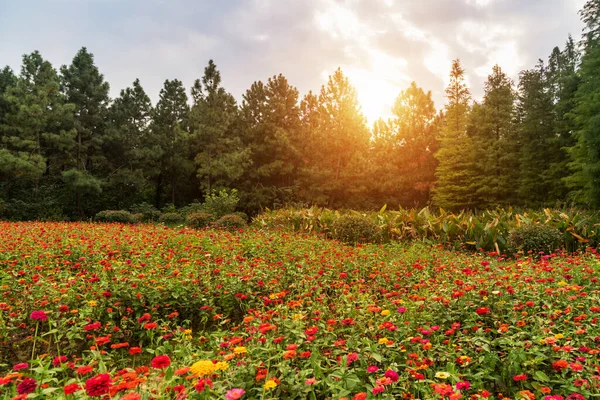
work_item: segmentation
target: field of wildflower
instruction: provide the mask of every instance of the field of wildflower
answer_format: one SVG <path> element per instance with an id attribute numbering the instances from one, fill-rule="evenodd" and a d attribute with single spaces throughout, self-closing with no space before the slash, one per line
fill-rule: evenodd
<path id="1" fill-rule="evenodd" d="M 9 399 L 250 399 L 524 399 L 571 400 L 600 398 L 599 260 L 593 248 L 576 254 L 557 253 L 536 258 L 506 259 L 492 252 L 461 253 L 424 243 L 348 246 L 312 235 L 251 228 L 234 232 L 145 225 L 73 223 L 0 223 L 0 398 Z"/>

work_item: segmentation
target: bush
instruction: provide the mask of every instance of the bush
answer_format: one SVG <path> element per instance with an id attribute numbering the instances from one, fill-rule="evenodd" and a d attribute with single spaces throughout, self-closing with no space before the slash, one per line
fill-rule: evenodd
<path id="1" fill-rule="evenodd" d="M 563 237 L 558 229 L 546 225 L 537 224 L 533 225 L 526 225 L 513 229 L 510 233 L 508 241 L 509 249 L 512 253 L 522 252 L 526 254 L 530 252 L 536 255 L 542 252 L 548 254 L 552 252 L 562 244 Z"/>
<path id="2" fill-rule="evenodd" d="M 95 220 L 99 222 L 109 222 L 126 223 L 130 223 L 134 222 L 134 218 L 130 212 L 123 210 L 106 210 L 96 213 Z"/>
<path id="3" fill-rule="evenodd" d="M 363 243 L 370 243 L 378 241 L 380 237 L 380 233 L 377 225 L 367 218 L 359 215 L 345 215 L 338 218 L 332 225 L 332 236 L 342 242 L 350 244 Z"/>
<path id="4" fill-rule="evenodd" d="M 240 199 L 239 198 L 237 190 L 234 189 L 230 191 L 222 190 L 217 193 L 214 189 L 211 193 L 207 195 L 203 204 L 203 211 L 215 215 L 218 219 L 226 215 L 233 213 Z"/>
<path id="5" fill-rule="evenodd" d="M 148 222 L 144 214 L 142 213 L 135 213 L 133 214 L 132 215 L 132 222 L 135 223 Z"/>
<path id="6" fill-rule="evenodd" d="M 142 218 L 139 222 L 145 222 L 156 221 L 160 216 L 160 212 L 152 205 L 144 202 L 130 207 L 130 212 L 135 215 L 136 214 L 141 214 Z"/>
<path id="7" fill-rule="evenodd" d="M 161 214 L 158 221 L 165 224 L 179 224 L 183 222 L 184 222 L 184 218 L 182 214 L 178 212 L 168 212 Z"/>
<path id="8" fill-rule="evenodd" d="M 245 220 L 241 216 L 237 214 L 227 214 L 218 219 L 215 224 L 217 227 L 229 229 L 237 229 L 245 227 L 247 224 Z"/>
<path id="9" fill-rule="evenodd" d="M 216 219 L 214 215 L 208 213 L 202 212 L 195 212 L 191 213 L 187 216 L 186 223 L 187 225 L 193 228 L 204 228 L 215 222 Z"/>

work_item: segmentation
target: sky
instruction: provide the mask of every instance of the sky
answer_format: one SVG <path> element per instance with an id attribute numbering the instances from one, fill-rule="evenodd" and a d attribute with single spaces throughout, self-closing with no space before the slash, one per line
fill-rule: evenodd
<path id="1" fill-rule="evenodd" d="M 493 65 L 498 64 L 517 82 L 520 70 L 533 68 L 539 58 L 546 59 L 555 46 L 563 47 L 569 33 L 580 39 L 582 26 L 577 13 L 586 0 L 0 0 L 0 65 L 8 65 L 19 71 L 22 55 L 37 50 L 57 68 L 69 62 L 83 45 L 94 54 L 96 63 L 110 85 L 113 98 L 138 77 L 151 99 L 155 102 L 165 79 L 180 79 L 189 89 L 195 79 L 201 77 L 209 59 L 213 59 L 221 72 L 224 87 L 240 101 L 244 92 L 256 81 L 281 73 L 304 95 L 310 90 L 318 92 L 330 74 L 340 67 L 356 88 L 363 112 L 371 123 L 380 116 L 388 117 L 395 98 L 414 81 L 426 91 L 431 91 L 437 108 L 442 108 L 445 101 L 444 94 L 452 59 L 460 58 L 475 100 L 483 96 L 483 84 Z"/>

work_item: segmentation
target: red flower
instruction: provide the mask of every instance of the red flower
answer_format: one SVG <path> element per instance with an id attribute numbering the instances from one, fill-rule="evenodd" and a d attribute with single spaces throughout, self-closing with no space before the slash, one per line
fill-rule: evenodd
<path id="1" fill-rule="evenodd" d="M 28 368 L 28 363 L 19 363 L 14 365 L 13 368 L 14 371 L 18 371 L 19 370 Z"/>
<path id="2" fill-rule="evenodd" d="M 108 393 L 111 383 L 111 379 L 109 374 L 100 374 L 88 379 L 85 384 L 85 387 L 87 395 L 93 397 L 99 397 Z"/>
<path id="3" fill-rule="evenodd" d="M 555 371 L 560 371 L 568 367 L 569 363 L 565 360 L 559 360 L 552 363 L 552 366 Z"/>
<path id="4" fill-rule="evenodd" d="M 527 380 L 527 375 L 525 374 L 521 374 L 519 375 L 515 375 L 513 378 L 514 381 L 523 381 Z"/>
<path id="5" fill-rule="evenodd" d="M 101 328 L 101 323 L 99 322 L 95 322 L 97 323 L 91 323 L 83 327 L 85 328 L 82 328 L 86 331 L 92 331 L 97 330 Z"/>
<path id="6" fill-rule="evenodd" d="M 158 327 L 158 324 L 155 322 L 148 322 L 150 323 L 146 323 L 143 327 L 144 329 L 149 330 L 154 329 Z"/>
<path id="7" fill-rule="evenodd" d="M 46 321 L 48 318 L 47 314 L 44 311 L 40 310 L 35 310 L 37 311 L 33 311 L 30 315 L 30 318 L 39 321 Z"/>
<path id="8" fill-rule="evenodd" d="M 61 364 L 66 362 L 67 360 L 67 356 L 63 356 L 65 355 L 61 356 L 58 356 L 53 359 L 53 365 L 56 367 L 60 366 Z"/>
<path id="9" fill-rule="evenodd" d="M 67 385 L 63 388 L 65 395 L 68 395 L 78 391 L 81 390 L 80 385 L 76 383 L 72 383 Z"/>
<path id="10" fill-rule="evenodd" d="M 18 394 L 27 394 L 31 393 L 36 390 L 37 386 L 37 381 L 34 379 L 26 377 L 17 387 L 17 390 Z"/>
<path id="11" fill-rule="evenodd" d="M 93 371 L 93 367 L 89 366 L 84 366 L 77 368 L 76 371 L 75 371 L 77 375 L 85 375 L 90 373 Z"/>
<path id="12" fill-rule="evenodd" d="M 477 309 L 476 312 L 478 315 L 484 315 L 489 313 L 490 312 L 489 308 L 483 307 L 481 307 Z"/>
<path id="13" fill-rule="evenodd" d="M 132 355 L 138 354 L 142 352 L 142 349 L 139 347 L 131 347 L 129 350 L 129 354 Z"/>
<path id="14" fill-rule="evenodd" d="M 166 355 L 161 355 L 156 357 L 151 361 L 151 363 L 152 367 L 156 369 L 162 369 L 168 367 L 171 363 L 171 362 L 170 358 Z"/>

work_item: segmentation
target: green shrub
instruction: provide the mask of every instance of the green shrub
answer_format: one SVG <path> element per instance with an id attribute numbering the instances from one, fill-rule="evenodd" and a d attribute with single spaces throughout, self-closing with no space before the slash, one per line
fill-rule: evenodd
<path id="1" fill-rule="evenodd" d="M 368 218 L 358 215 L 343 215 L 333 222 L 331 234 L 332 234 L 333 238 L 340 240 L 342 242 L 350 244 L 363 243 L 370 243 L 378 241 L 380 238 L 380 234 L 378 226 Z"/>
<path id="2" fill-rule="evenodd" d="M 137 222 L 144 222 L 157 221 L 160 216 L 160 212 L 152 205 L 144 202 L 130 207 L 130 212 L 133 214 L 142 214 L 142 220 Z"/>
<path id="3" fill-rule="evenodd" d="M 186 225 L 196 229 L 200 228 L 204 228 L 212 224 L 216 219 L 214 215 L 204 212 L 196 212 L 188 214 L 186 221 Z"/>
<path id="4" fill-rule="evenodd" d="M 237 214 L 227 214 L 218 219 L 215 224 L 217 227 L 229 229 L 237 229 L 245 227 L 247 224 L 245 220 L 241 216 Z"/>
<path id="5" fill-rule="evenodd" d="M 563 237 L 559 230 L 550 226 L 539 224 L 522 225 L 514 229 L 510 233 L 508 241 L 509 250 L 514 253 L 521 252 L 526 254 L 530 252 L 536 255 L 542 252 L 548 254 L 552 252 L 561 245 Z"/>
<path id="6" fill-rule="evenodd" d="M 132 214 L 132 222 L 135 223 L 147 222 L 147 220 L 144 214 L 142 213 L 136 213 Z"/>
<path id="7" fill-rule="evenodd" d="M 130 223 L 134 222 L 134 218 L 130 212 L 123 210 L 106 210 L 96 213 L 95 220 L 99 222 L 109 222 L 126 223 Z"/>
<path id="8" fill-rule="evenodd" d="M 167 212 L 161 214 L 158 221 L 165 224 L 179 224 L 183 222 L 184 222 L 184 218 L 182 214 L 178 212 Z"/>
<path id="9" fill-rule="evenodd" d="M 230 190 L 232 191 L 222 190 L 218 192 L 214 190 L 209 194 L 207 195 L 203 204 L 203 211 L 214 215 L 218 218 L 233 213 L 240 200 L 236 189 Z"/>

